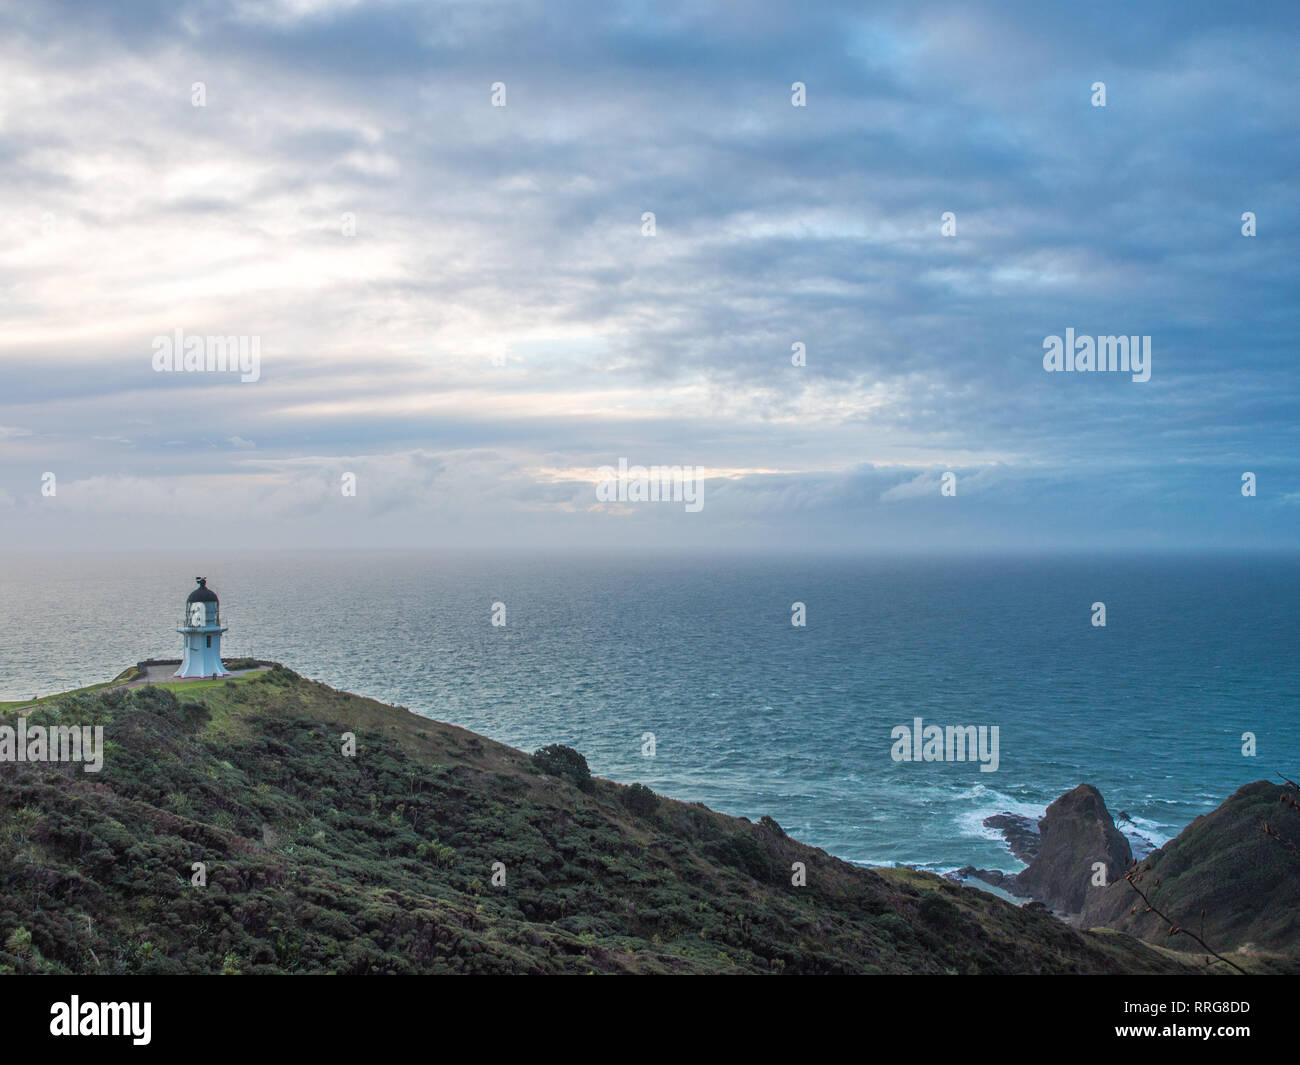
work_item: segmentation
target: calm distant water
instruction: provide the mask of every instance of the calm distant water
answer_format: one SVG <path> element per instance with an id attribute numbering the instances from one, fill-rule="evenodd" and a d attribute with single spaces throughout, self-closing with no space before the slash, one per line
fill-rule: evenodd
<path id="1" fill-rule="evenodd" d="M 1113 813 L 1125 809 L 1157 845 L 1247 781 L 1300 770 L 1299 560 L 1295 557 L 1086 559 L 608 559 L 268 553 L 198 561 L 183 557 L 0 557 L 0 700 L 46 694 L 107 679 L 143 657 L 179 657 L 178 619 L 195 574 L 208 575 L 230 626 L 226 652 L 277 659 L 304 675 L 459 725 L 527 750 L 558 741 L 582 750 L 595 773 L 751 818 L 771 813 L 791 834 L 849 860 L 946 868 L 968 864 L 1012 870 L 1020 867 L 981 819 L 1004 809 L 1039 816 L 1047 802 L 1084 780 L 1099 786 Z M 980 773 L 976 763 L 895 763 L 889 730 L 918 716 L 935 725 L 999 725 L 1001 765 L 996 773 Z M 791 627 L 791 603 L 807 604 L 807 628 Z M 1241 756 L 1244 731 L 1258 735 L 1258 758 Z M 1104 600 L 1108 626 L 1093 628 L 1089 607 Z M 490 625 L 492 603 L 506 603 L 506 628 Z M 640 754 L 645 731 L 657 737 L 655 758 Z"/>

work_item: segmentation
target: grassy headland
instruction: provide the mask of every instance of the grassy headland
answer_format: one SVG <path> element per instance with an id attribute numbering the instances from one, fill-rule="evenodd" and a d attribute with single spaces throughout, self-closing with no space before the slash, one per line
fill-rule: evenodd
<path id="1" fill-rule="evenodd" d="M 860 869 L 789 838 L 768 817 L 757 823 L 584 775 L 584 765 L 561 757 L 539 759 L 461 729 L 315 683 L 280 667 L 226 681 L 87 690 L 43 701 L 27 715 L 28 725 L 103 724 L 106 743 L 103 771 L 88 774 L 77 764 L 0 763 L 0 970 L 16 972 L 155 973 L 679 972 L 816 973 L 1080 973 L 1197 971 L 1195 960 L 1115 932 L 1079 932 L 1035 906 L 1021 908 L 923 872 Z M 806 866 L 806 887 L 790 883 L 795 862 Z M 192 885 L 194 863 L 205 863 L 206 886 Z M 343 755 L 344 733 L 355 735 L 356 756 Z"/>

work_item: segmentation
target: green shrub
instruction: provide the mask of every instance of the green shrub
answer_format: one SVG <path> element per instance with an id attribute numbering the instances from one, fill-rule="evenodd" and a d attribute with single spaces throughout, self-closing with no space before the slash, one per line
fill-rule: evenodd
<path id="1" fill-rule="evenodd" d="M 132 701 L 137 708 L 158 713 L 170 713 L 175 712 L 179 704 L 177 698 L 171 691 L 150 684 L 133 690 Z"/>
<path id="2" fill-rule="evenodd" d="M 939 929 L 950 928 L 960 920 L 960 913 L 959 908 L 937 891 L 924 894 L 918 905 L 918 913 L 920 917 L 926 924 Z"/>
<path id="3" fill-rule="evenodd" d="M 766 881 L 771 879 L 772 873 L 771 864 L 767 853 L 759 843 L 747 835 L 735 835 L 708 843 L 703 849 L 705 855 L 719 863 L 741 871 L 757 879 Z"/>
<path id="4" fill-rule="evenodd" d="M 646 817 L 653 815 L 660 802 L 659 796 L 649 788 L 639 783 L 634 783 L 621 791 L 620 800 L 627 809 L 637 816 Z"/>
<path id="5" fill-rule="evenodd" d="M 870 923 L 886 936 L 897 944 L 906 944 L 915 938 L 913 930 L 906 920 L 896 912 L 891 911 L 869 919 Z"/>
<path id="6" fill-rule="evenodd" d="M 594 791 L 594 785 L 586 759 L 581 753 L 568 746 L 557 744 L 552 744 L 536 750 L 530 758 L 539 772 L 565 779 L 587 792 Z"/>
<path id="7" fill-rule="evenodd" d="M 5 948 L 8 952 L 25 958 L 32 953 L 32 937 L 26 928 L 20 926 L 11 932 L 5 941 Z"/>

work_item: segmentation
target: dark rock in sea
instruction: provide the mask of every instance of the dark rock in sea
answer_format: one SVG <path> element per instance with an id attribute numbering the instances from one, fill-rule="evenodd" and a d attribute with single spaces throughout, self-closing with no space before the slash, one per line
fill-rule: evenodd
<path id="1" fill-rule="evenodd" d="M 975 878 L 996 887 L 1003 887 L 1005 882 L 1008 878 L 1008 874 L 998 870 L 978 869 L 972 866 L 965 866 L 945 874 L 947 878 L 958 882 L 962 882 L 970 878 Z"/>
<path id="2" fill-rule="evenodd" d="M 1051 803 L 1039 823 L 1040 845 L 1036 856 L 1026 869 L 1014 878 L 1014 887 L 1006 885 L 1017 894 L 1027 895 L 1059 912 L 1076 914 L 1082 911 L 1089 895 L 1102 893 L 1106 888 L 1094 884 L 1098 877 L 1097 862 L 1104 866 L 1104 883 L 1109 884 L 1123 877 L 1132 859 L 1128 841 L 1116 827 L 1101 795 L 1093 785 L 1082 784 Z"/>
<path id="3" fill-rule="evenodd" d="M 984 818 L 983 825 L 1001 831 L 1014 857 L 1027 864 L 1037 856 L 1040 844 L 1040 836 L 1038 824 L 1030 818 L 1008 812 L 1004 812 Z"/>
<path id="4" fill-rule="evenodd" d="M 1009 877 L 1007 874 L 999 870 L 976 869 L 970 875 L 985 882 L 995 887 L 1005 887 L 1007 879 L 1014 879 L 1014 876 Z"/>

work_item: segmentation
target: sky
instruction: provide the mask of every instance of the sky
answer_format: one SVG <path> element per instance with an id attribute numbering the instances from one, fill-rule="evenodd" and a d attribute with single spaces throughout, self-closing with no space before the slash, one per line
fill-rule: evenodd
<path id="1" fill-rule="evenodd" d="M 1300 510 L 1297 353 L 1300 8 L 1293 4 L 1115 3 L 523 3 L 169 2 L 0 4 L 0 550 L 484 547 L 856 551 L 1293 549 Z M 1074 335 L 1150 337 L 1150 375 L 1045 370 L 1044 342 Z M 702 506 L 601 493 L 600 477 L 618 465 L 690 467 Z M 237 337 L 259 355 L 255 373 L 158 368 L 161 349 L 180 337 Z"/>

